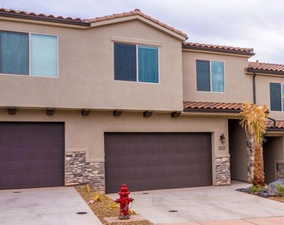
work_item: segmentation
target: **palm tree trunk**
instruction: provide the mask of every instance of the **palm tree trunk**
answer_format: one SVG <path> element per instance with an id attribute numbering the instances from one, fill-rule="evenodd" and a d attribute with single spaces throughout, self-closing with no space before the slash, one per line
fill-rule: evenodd
<path id="1" fill-rule="evenodd" d="M 247 140 L 248 164 L 248 182 L 253 183 L 254 179 L 254 170 L 255 164 L 254 166 L 255 158 L 255 145 L 253 135 L 252 135 L 247 132 L 246 133 Z"/>
<path id="2" fill-rule="evenodd" d="M 264 186 L 265 184 L 264 168 L 263 153 L 263 149 L 262 145 L 257 144 L 255 147 L 255 149 L 254 156 L 255 154 L 254 169 L 253 184 L 256 185 Z"/>

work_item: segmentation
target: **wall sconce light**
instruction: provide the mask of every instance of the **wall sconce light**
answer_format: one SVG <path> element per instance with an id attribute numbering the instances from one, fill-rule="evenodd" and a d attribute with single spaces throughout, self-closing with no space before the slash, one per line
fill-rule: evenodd
<path id="1" fill-rule="evenodd" d="M 9 115 L 15 115 L 17 113 L 17 109 L 13 107 L 12 108 L 8 108 L 7 111 Z"/>
<path id="2" fill-rule="evenodd" d="M 219 138 L 219 139 L 222 144 L 226 144 L 225 143 L 226 138 L 224 134 L 221 134 Z"/>
<path id="3" fill-rule="evenodd" d="M 175 118 L 180 117 L 181 113 L 182 112 L 175 111 L 177 112 L 172 112 L 171 115 L 172 118 Z"/>
<path id="4" fill-rule="evenodd" d="M 90 114 L 90 110 L 84 109 L 82 109 L 81 112 L 81 116 L 88 116 Z"/>
<path id="5" fill-rule="evenodd" d="M 153 113 L 150 111 L 144 111 L 143 113 L 143 117 L 147 118 L 151 117 Z"/>

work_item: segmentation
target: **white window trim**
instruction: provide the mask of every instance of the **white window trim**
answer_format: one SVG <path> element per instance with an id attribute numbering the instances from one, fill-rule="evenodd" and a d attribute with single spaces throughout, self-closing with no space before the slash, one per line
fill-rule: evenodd
<path id="1" fill-rule="evenodd" d="M 126 44 L 135 45 L 136 47 L 136 81 L 120 80 L 116 80 L 114 81 L 123 82 L 131 82 L 144 84 L 155 85 L 160 84 L 160 47 L 152 45 L 140 44 L 131 43 L 119 41 L 114 41 L 113 44 L 113 53 L 114 51 L 114 47 L 115 43 L 122 43 Z M 158 51 L 158 82 L 145 82 L 139 81 L 139 65 L 138 54 L 138 50 L 139 46 L 142 46 L 152 48 L 156 48 Z M 114 72 L 115 74 L 115 69 Z M 113 64 L 114 66 L 114 63 Z"/>
<path id="2" fill-rule="evenodd" d="M 38 33 L 33 32 L 17 31 L 6 30 L 2 30 L 0 31 L 11 32 L 24 33 L 28 34 L 29 53 L 29 66 L 28 64 L 29 69 L 29 73 L 27 74 L 14 74 L 0 73 L 0 76 L 5 76 L 22 77 L 26 77 L 31 78 L 29 77 L 36 78 L 45 78 L 58 79 L 59 77 L 59 35 L 54 34 Z M 53 36 L 56 37 L 57 43 L 57 56 L 56 54 L 57 60 L 56 64 L 57 62 L 56 74 L 55 76 L 41 75 L 35 75 L 37 76 L 32 75 L 31 71 L 32 67 L 31 52 L 32 48 L 31 39 L 32 34 L 39 35 Z"/>
<path id="3" fill-rule="evenodd" d="M 206 91 L 198 90 L 197 85 L 197 70 L 196 73 L 196 89 L 198 92 L 205 93 L 210 93 L 223 94 L 225 91 L 225 63 L 224 61 L 216 60 L 200 59 L 196 59 L 195 62 L 196 65 L 197 61 L 197 60 L 204 61 L 209 61 L 210 77 L 210 91 Z M 224 72 L 223 76 L 224 75 L 223 79 L 224 87 L 223 91 L 213 91 L 213 85 L 212 72 L 211 65 L 213 61 L 220 62 L 222 62 L 224 66 Z"/>

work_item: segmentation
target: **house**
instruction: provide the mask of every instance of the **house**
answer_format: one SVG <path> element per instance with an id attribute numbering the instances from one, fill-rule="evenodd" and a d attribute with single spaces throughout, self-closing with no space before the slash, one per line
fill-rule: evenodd
<path id="1" fill-rule="evenodd" d="M 0 189 L 72 185 L 91 182 L 97 189 L 108 192 L 117 192 L 119 184 L 128 183 L 131 190 L 141 190 L 230 184 L 231 178 L 245 181 L 245 139 L 243 131 L 238 124 L 239 114 L 243 102 L 271 105 L 271 117 L 277 119 L 276 124 L 270 123 L 266 146 L 270 151 L 266 157 L 268 164 L 267 169 L 275 176 L 275 163 L 283 159 L 283 138 L 284 124 L 281 120 L 283 112 L 282 83 L 284 66 L 259 63 L 251 63 L 247 60 L 254 55 L 253 49 L 203 44 L 188 42 L 186 34 L 143 13 L 139 10 L 90 19 L 67 18 L 5 9 L 0 9 L 0 163 Z"/>

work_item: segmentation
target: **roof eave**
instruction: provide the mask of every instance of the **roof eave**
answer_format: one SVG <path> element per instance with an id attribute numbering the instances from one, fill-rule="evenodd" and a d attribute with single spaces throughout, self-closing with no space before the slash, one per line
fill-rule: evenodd
<path id="1" fill-rule="evenodd" d="M 195 109 L 193 108 L 187 109 L 185 107 L 184 112 L 194 112 L 209 113 L 236 113 L 236 114 L 241 112 L 241 110 L 225 109 Z"/>
<path id="2" fill-rule="evenodd" d="M 205 52 L 220 53 L 234 55 L 246 57 L 250 58 L 251 57 L 255 55 L 255 53 L 245 53 L 241 51 L 233 51 L 221 49 L 216 49 L 201 47 L 203 48 L 199 47 L 195 47 L 183 45 L 183 49 L 196 51 Z"/>
<path id="3" fill-rule="evenodd" d="M 247 68 L 247 72 L 252 73 L 261 74 L 265 74 L 280 75 L 284 75 L 284 71 L 279 71 L 267 70 L 263 70 L 252 68 Z"/>
<path id="4" fill-rule="evenodd" d="M 90 26 L 90 23 L 86 22 L 73 20 L 63 19 L 48 17 L 28 15 L 18 14 L 19 13 L 5 12 L 1 12 L 0 10 L 0 17 L 4 17 L 18 19 L 22 19 L 34 21 L 39 21 L 53 23 L 57 23 L 69 25 L 74 25 L 88 27 Z"/>

